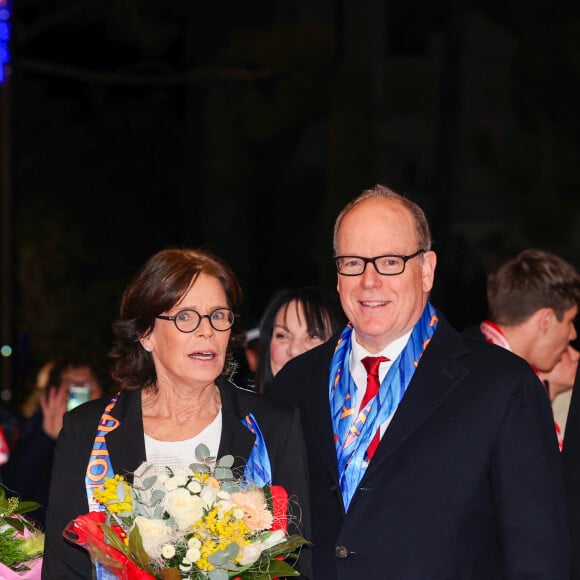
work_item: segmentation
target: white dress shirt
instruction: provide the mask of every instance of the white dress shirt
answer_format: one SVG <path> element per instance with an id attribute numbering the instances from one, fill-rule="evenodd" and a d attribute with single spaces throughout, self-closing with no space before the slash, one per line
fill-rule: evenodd
<path id="1" fill-rule="evenodd" d="M 351 343 L 352 347 L 349 364 L 352 377 L 357 388 L 356 401 L 356 412 L 352 418 L 356 418 L 360 409 L 360 405 L 366 392 L 367 376 L 367 371 L 362 363 L 362 359 L 368 356 L 384 356 L 390 360 L 381 363 L 379 367 L 379 379 L 383 388 L 382 382 L 393 363 L 405 347 L 410 337 L 412 330 L 388 345 L 384 349 L 377 353 L 370 353 L 356 341 L 356 332 L 353 328 Z M 380 425 L 380 437 L 382 437 L 394 414 L 394 412 Z"/>

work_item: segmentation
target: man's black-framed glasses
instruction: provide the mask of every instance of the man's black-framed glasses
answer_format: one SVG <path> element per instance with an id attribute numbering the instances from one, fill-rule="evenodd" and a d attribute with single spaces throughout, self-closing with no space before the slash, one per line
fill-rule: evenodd
<path id="1" fill-rule="evenodd" d="M 195 310 L 191 309 L 185 309 L 178 312 L 172 316 L 160 315 L 155 318 L 173 321 L 177 329 L 184 333 L 190 333 L 196 330 L 200 325 L 203 318 L 207 318 L 211 326 L 216 330 L 222 332 L 226 331 L 232 328 L 235 320 L 235 314 L 231 309 L 225 308 L 218 308 L 208 314 L 202 315 Z"/>
<path id="2" fill-rule="evenodd" d="M 421 249 L 410 255 L 388 255 L 378 256 L 370 258 L 358 256 L 336 256 L 334 259 L 338 273 L 345 276 L 358 276 L 363 274 L 368 263 L 372 263 L 375 269 L 379 274 L 387 276 L 393 276 L 402 274 L 408 261 L 426 251 L 425 249 Z"/>

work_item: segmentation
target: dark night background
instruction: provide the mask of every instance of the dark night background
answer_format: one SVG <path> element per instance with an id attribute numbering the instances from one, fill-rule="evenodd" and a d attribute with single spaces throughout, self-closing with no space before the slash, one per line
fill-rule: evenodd
<path id="1" fill-rule="evenodd" d="M 2 96 L 3 193 L 10 201 L 10 259 L 11 307 L 8 314 L 13 346 L 12 387 L 17 400 L 43 362 L 75 346 L 86 347 L 105 359 L 110 343 L 110 329 L 124 285 L 150 255 L 165 246 L 202 246 L 223 256 L 238 274 L 246 295 L 241 313 L 242 326 L 253 326 L 273 291 L 284 285 L 317 284 L 332 289 L 335 284 L 331 244 L 332 224 L 341 206 L 364 189 L 380 181 L 423 205 L 431 222 L 439 263 L 433 302 L 460 328 L 485 317 L 485 275 L 499 260 L 528 246 L 551 250 L 580 267 L 580 170 L 578 145 L 580 82 L 580 10 L 577 3 L 507 0 L 378 1 L 308 0 L 203 3 L 192 0 L 108 0 L 103 2 L 67 0 L 16 0 L 13 5 L 11 74 Z"/>

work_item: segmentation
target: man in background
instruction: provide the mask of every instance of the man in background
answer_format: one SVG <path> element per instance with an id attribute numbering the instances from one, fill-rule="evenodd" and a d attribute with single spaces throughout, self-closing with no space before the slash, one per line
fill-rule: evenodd
<path id="1" fill-rule="evenodd" d="M 542 381 L 555 368 L 577 336 L 574 324 L 580 301 L 580 275 L 573 266 L 558 256 L 538 249 L 527 249 L 504 262 L 488 276 L 487 291 L 489 318 L 476 327 L 467 330 L 466 334 L 484 339 L 516 354 L 528 362 Z M 563 443 L 564 425 L 555 424 L 561 450 Z"/>
<path id="2" fill-rule="evenodd" d="M 10 490 L 18 495 L 22 500 L 39 502 L 42 506 L 29 515 L 44 526 L 48 497 L 48 493 L 56 441 L 63 424 L 63 417 L 66 411 L 83 402 L 105 395 L 99 365 L 88 356 L 76 353 L 52 361 L 46 385 L 38 400 L 39 407 L 23 425 L 21 434 L 15 445 L 3 470 L 4 483 Z"/>

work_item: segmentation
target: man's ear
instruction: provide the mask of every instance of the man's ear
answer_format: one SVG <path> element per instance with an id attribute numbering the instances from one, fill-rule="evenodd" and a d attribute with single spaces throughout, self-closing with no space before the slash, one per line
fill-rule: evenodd
<path id="1" fill-rule="evenodd" d="M 436 267 L 437 259 L 436 253 L 433 251 L 427 251 L 422 255 L 423 261 L 421 266 L 422 270 L 422 274 L 423 292 L 429 293 L 433 287 L 435 271 Z"/>
<path id="2" fill-rule="evenodd" d="M 556 314 L 552 308 L 545 307 L 538 310 L 533 316 L 535 316 L 537 321 L 538 329 L 539 333 L 545 334 L 552 328 L 554 324 L 557 320 Z"/>

